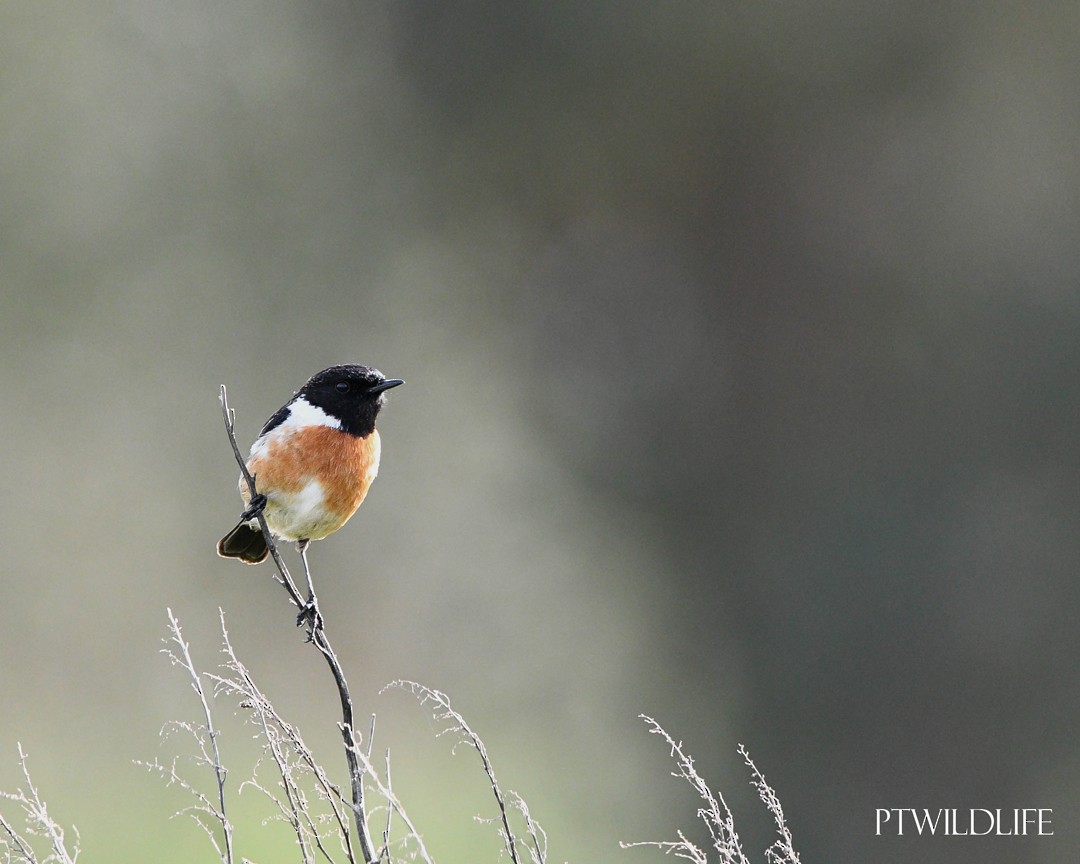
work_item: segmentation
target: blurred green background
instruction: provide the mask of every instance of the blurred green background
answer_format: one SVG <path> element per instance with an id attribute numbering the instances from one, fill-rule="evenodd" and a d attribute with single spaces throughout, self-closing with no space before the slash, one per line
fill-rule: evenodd
<path id="1" fill-rule="evenodd" d="M 748 856 L 759 862 L 773 830 L 734 748 L 741 740 L 779 793 L 804 862 L 1075 862 L 1080 848 L 1080 757 L 1076 751 L 1080 378 L 1080 6 L 1074 3 L 519 3 L 7 0 L 0 7 L 0 518 L 5 573 L 0 618 L 0 789 L 18 786 L 17 740 L 57 818 L 80 827 L 87 861 L 212 861 L 195 827 L 169 816 L 186 801 L 132 764 L 181 749 L 156 737 L 164 720 L 198 717 L 187 682 L 158 652 L 171 606 L 205 669 L 217 665 L 219 606 L 240 655 L 336 772 L 335 695 L 320 659 L 302 641 L 269 570 L 216 559 L 212 545 L 237 517 L 236 472 L 219 417 L 217 386 L 228 384 L 245 449 L 265 419 L 313 372 L 337 362 L 364 362 L 407 380 L 382 415 L 383 471 L 359 517 L 311 553 L 329 626 L 362 714 L 378 713 L 376 748 L 391 747 L 395 787 L 441 862 L 498 860 L 481 768 L 404 693 L 378 694 L 392 678 L 413 678 L 444 691 L 486 741 L 503 785 L 520 792 L 551 837 L 551 861 L 658 861 L 655 851 L 618 849 L 618 841 L 669 838 L 681 827 L 700 840 L 693 795 L 670 775 L 666 749 L 635 716 L 644 711 L 665 724 L 731 804 Z M 874 808 L 1054 808 L 1054 838 L 962 840 L 874 837 Z M 262 864 L 294 860 L 294 849 L 252 816 L 239 850 Z M 222 704 L 223 746 L 235 785 L 245 776 L 250 734 Z"/>

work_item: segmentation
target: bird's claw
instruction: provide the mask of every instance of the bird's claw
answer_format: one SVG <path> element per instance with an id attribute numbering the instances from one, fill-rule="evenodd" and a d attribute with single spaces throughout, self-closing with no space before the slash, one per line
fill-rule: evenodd
<path id="1" fill-rule="evenodd" d="M 314 597 L 309 597 L 307 601 L 301 609 L 297 616 L 296 623 L 296 627 L 307 627 L 309 632 L 309 641 L 312 639 L 315 631 L 324 629 L 323 618 Z"/>
<path id="2" fill-rule="evenodd" d="M 265 509 L 267 502 L 267 497 L 261 493 L 257 493 L 251 499 L 248 506 L 241 514 L 241 521 L 247 521 L 257 517 Z"/>

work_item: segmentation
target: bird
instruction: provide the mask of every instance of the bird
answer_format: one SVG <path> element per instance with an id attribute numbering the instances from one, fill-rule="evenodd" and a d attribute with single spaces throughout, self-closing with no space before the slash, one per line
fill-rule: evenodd
<path id="1" fill-rule="evenodd" d="M 385 377 L 378 369 L 361 365 L 336 365 L 314 374 L 287 402 L 267 420 L 253 444 L 246 465 L 255 482 L 256 493 L 253 497 L 243 475 L 238 483 L 245 508 L 238 524 L 217 543 L 218 555 L 236 559 L 248 564 L 258 564 L 266 559 L 270 551 L 257 518 L 261 512 L 273 536 L 295 542 L 305 561 L 308 542 L 323 539 L 342 528 L 363 502 L 380 466 L 381 441 L 375 421 L 385 402 L 387 391 L 404 383 L 401 379 Z"/>

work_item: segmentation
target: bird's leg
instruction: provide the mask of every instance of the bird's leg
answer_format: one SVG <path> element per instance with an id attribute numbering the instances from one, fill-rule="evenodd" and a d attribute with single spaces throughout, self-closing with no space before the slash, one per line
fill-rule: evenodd
<path id="1" fill-rule="evenodd" d="M 308 539 L 304 538 L 297 542 L 297 549 L 301 556 L 308 589 L 308 597 L 306 603 L 301 609 L 297 617 L 297 627 L 308 626 L 309 630 L 309 640 L 313 637 L 314 631 L 323 629 L 323 620 L 319 610 L 307 557 Z"/>

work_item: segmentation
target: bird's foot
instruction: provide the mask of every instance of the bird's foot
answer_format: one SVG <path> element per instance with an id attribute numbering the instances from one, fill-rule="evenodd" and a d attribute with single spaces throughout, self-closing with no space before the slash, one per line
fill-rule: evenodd
<path id="1" fill-rule="evenodd" d="M 250 501 L 248 507 L 241 513 L 241 521 L 247 521 L 257 517 L 265 509 L 267 502 L 267 497 L 261 493 L 257 493 Z"/>
<path id="2" fill-rule="evenodd" d="M 306 627 L 308 630 L 308 641 L 312 641 L 315 631 L 321 631 L 324 625 L 323 618 L 319 609 L 317 601 L 313 595 L 309 595 L 308 599 L 297 615 L 296 624 L 297 627 Z"/>

